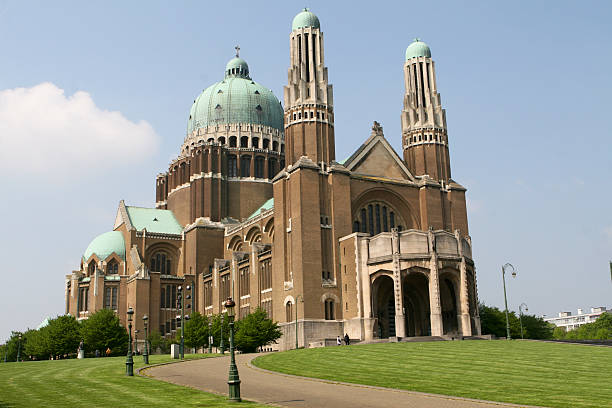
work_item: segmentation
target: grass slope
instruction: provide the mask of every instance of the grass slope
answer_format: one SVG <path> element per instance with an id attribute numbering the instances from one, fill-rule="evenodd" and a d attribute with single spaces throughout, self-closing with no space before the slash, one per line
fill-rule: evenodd
<path id="1" fill-rule="evenodd" d="M 234 407 L 237 405 L 229 403 L 225 397 L 139 376 L 129 377 L 125 376 L 125 356 L 107 358 L 29 362 L 0 364 L 0 407 L 163 407 L 175 406 L 196 407 Z M 151 365 L 171 361 L 169 356 L 152 355 L 150 359 Z M 142 356 L 134 357 L 135 369 L 143 366 Z M 185 355 L 186 359 L 203 357 L 204 355 Z M 263 405 L 248 403 L 248 407 L 263 407 Z M 219 375 L 228 375 L 225 371 Z"/>
<path id="2" fill-rule="evenodd" d="M 501 341 L 488 341 L 431 342 L 427 343 L 389 343 L 296 350 L 259 357 L 252 362 L 258 367 L 290 374 L 354 383 L 504 402 L 554 407 L 603 407 L 612 404 L 612 390 L 607 377 L 612 366 L 612 348 L 524 341 Z"/>

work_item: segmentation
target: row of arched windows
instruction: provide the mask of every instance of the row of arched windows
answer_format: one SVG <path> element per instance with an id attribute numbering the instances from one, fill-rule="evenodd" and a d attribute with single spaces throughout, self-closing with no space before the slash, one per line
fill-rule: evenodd
<path id="1" fill-rule="evenodd" d="M 237 136 L 230 136 L 228 143 L 229 147 L 252 148 L 272 150 L 272 151 L 284 153 L 285 149 L 285 145 L 277 141 L 273 141 L 270 145 L 270 139 L 263 138 L 260 146 L 260 137 L 250 137 L 251 143 L 249 147 L 249 136 L 242 136 L 239 141 Z M 222 145 L 226 145 L 226 137 L 218 137 L 217 142 Z M 208 138 L 207 142 L 212 143 L 216 140 L 212 138 Z"/>
<path id="2" fill-rule="evenodd" d="M 278 161 L 274 158 L 268 158 L 268 164 L 267 175 L 265 169 L 265 164 L 266 158 L 263 156 L 256 156 L 253 167 L 253 175 L 251 175 L 251 155 L 240 155 L 240 163 L 238 163 L 238 159 L 236 155 L 228 155 L 227 164 L 227 173 L 228 177 L 246 177 L 265 178 L 272 179 L 279 170 L 278 165 Z M 284 160 L 280 160 L 281 167 L 284 167 Z M 238 168 L 238 164 L 240 164 L 239 170 Z"/>
<path id="3" fill-rule="evenodd" d="M 163 275 L 171 275 L 171 260 L 166 254 L 162 252 L 158 252 L 151 257 L 149 267 L 151 271 L 155 272 L 159 272 Z"/>
<path id="4" fill-rule="evenodd" d="M 395 228 L 401 231 L 403 229 L 402 222 L 394 209 L 384 203 L 378 202 L 367 204 L 367 205 L 359 210 L 357 218 L 353 223 L 353 232 L 357 232 L 368 233 L 372 236 L 384 232 L 388 232 Z"/>

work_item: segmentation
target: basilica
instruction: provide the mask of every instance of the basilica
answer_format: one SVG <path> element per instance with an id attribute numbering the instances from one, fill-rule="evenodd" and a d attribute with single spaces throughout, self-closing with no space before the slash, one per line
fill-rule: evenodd
<path id="1" fill-rule="evenodd" d="M 435 67 L 429 46 L 418 39 L 408 45 L 403 66 L 404 95 L 401 115 L 401 152 L 395 152 L 377 121 L 351 156 L 339 162 L 335 155 L 335 123 L 333 91 L 324 57 L 324 37 L 318 17 L 306 8 L 294 17 L 290 35 L 288 78 L 281 103 L 271 91 L 257 82 L 246 61 L 236 52 L 217 82 L 207 87 L 194 101 L 188 116 L 187 132 L 177 157 L 156 178 L 155 207 L 149 208 L 133 207 L 120 200 L 112 230 L 95 237 L 81 257 L 80 268 L 65 277 L 66 312 L 82 320 L 103 307 L 114 310 L 125 324 L 127 308 L 134 308 L 136 328 L 142 330 L 143 316 L 148 315 L 150 328 L 168 336 L 177 333 L 177 288 L 191 287 L 187 308 L 207 315 L 223 313 L 223 302 L 229 297 L 235 299 L 238 319 L 261 307 L 280 325 L 283 335 L 276 347 L 280 349 L 321 346 L 345 334 L 358 341 L 415 337 L 462 338 L 480 335 L 476 276 L 466 210 L 465 188 L 452 179 L 445 112 L 437 88 Z"/>

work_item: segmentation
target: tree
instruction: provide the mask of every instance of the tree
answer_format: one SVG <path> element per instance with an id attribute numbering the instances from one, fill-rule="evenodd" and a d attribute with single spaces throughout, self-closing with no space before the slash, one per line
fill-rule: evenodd
<path id="1" fill-rule="evenodd" d="M 602 313 L 595 322 L 585 324 L 576 329 L 568 331 L 565 333 L 563 338 L 574 340 L 601 340 L 612 339 L 612 314 L 608 313 Z M 554 332 L 557 332 L 556 328 Z"/>
<path id="2" fill-rule="evenodd" d="M 255 312 L 249 314 L 244 318 L 238 321 L 236 327 L 235 344 L 237 349 L 243 352 L 255 352 L 260 347 L 274 343 L 282 334 L 277 323 L 267 317 L 267 312 L 258 307 Z"/>
<path id="3" fill-rule="evenodd" d="M 26 337 L 25 351 L 27 355 L 37 359 L 47 359 L 50 355 L 46 332 L 45 331 L 46 327 L 36 330 L 28 330 L 24 335 L 25 339 Z"/>
<path id="4" fill-rule="evenodd" d="M 221 332 L 221 314 L 211 316 L 212 324 L 212 328 L 213 344 L 216 348 L 220 346 Z M 227 316 L 223 320 L 223 332 L 224 346 L 226 349 L 229 348 L 229 322 Z"/>
<path id="5" fill-rule="evenodd" d="M 482 334 L 491 334 L 497 337 L 506 337 L 506 332 L 505 313 L 501 311 L 496 307 L 490 307 L 480 302 L 479 307 L 479 312 L 481 323 L 481 330 Z"/>
<path id="6" fill-rule="evenodd" d="M 9 340 L 5 343 L 5 347 L 4 351 L 7 357 L 7 362 L 15 362 L 16 360 L 18 350 L 19 336 L 20 332 L 12 331 Z M 25 340 L 22 335 L 21 346 L 21 354 L 23 357 L 24 344 L 25 346 Z M 2 356 L 4 362 L 4 353 Z"/>
<path id="7" fill-rule="evenodd" d="M 128 348 L 129 338 L 126 328 L 122 326 L 118 317 L 112 310 L 106 309 L 102 309 L 91 315 L 88 319 L 84 321 L 82 329 L 82 335 L 84 342 L 86 351 L 91 352 L 98 350 L 103 354 L 108 347 L 113 355 L 118 355 L 125 354 Z"/>
<path id="8" fill-rule="evenodd" d="M 170 342 L 162 336 L 160 332 L 156 330 L 154 330 L 149 333 L 149 341 L 151 348 L 151 353 L 155 352 L 159 349 L 162 354 L 167 354 L 170 350 Z"/>
<path id="9" fill-rule="evenodd" d="M 43 352 L 42 347 L 47 349 L 45 354 L 56 355 L 60 355 L 76 353 L 81 339 L 81 327 L 79 323 L 73 316 L 67 315 L 63 315 L 49 321 L 48 325 L 40 330 L 38 334 L 33 337 L 37 340 L 36 350 Z"/>
<path id="10" fill-rule="evenodd" d="M 186 321 L 184 329 L 184 338 L 186 346 L 196 348 L 208 346 L 208 318 L 196 311 L 191 315 L 190 319 Z"/>
<path id="11" fill-rule="evenodd" d="M 551 339 L 553 336 L 553 332 L 554 326 L 546 322 L 543 318 L 532 315 L 522 315 L 522 321 L 524 333 L 524 338 L 533 339 Z"/>

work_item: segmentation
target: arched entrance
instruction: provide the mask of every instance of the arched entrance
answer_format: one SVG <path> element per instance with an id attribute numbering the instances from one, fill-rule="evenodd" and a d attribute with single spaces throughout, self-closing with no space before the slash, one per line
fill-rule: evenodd
<path id="1" fill-rule="evenodd" d="M 458 299 L 455 280 L 451 276 L 449 273 L 440 277 L 440 300 L 443 324 L 443 334 L 448 335 L 458 335 Z"/>
<path id="2" fill-rule="evenodd" d="M 387 275 L 383 275 L 376 278 L 372 284 L 373 304 L 373 313 L 377 320 L 377 323 L 374 328 L 374 336 L 381 338 L 386 338 L 396 336 L 395 321 L 394 283 L 392 278 Z"/>
<path id="3" fill-rule="evenodd" d="M 408 337 L 421 336 L 428 336 L 431 334 L 428 281 L 425 275 L 419 272 L 409 272 L 403 279 L 403 301 L 405 313 L 406 325 L 406 334 Z"/>

